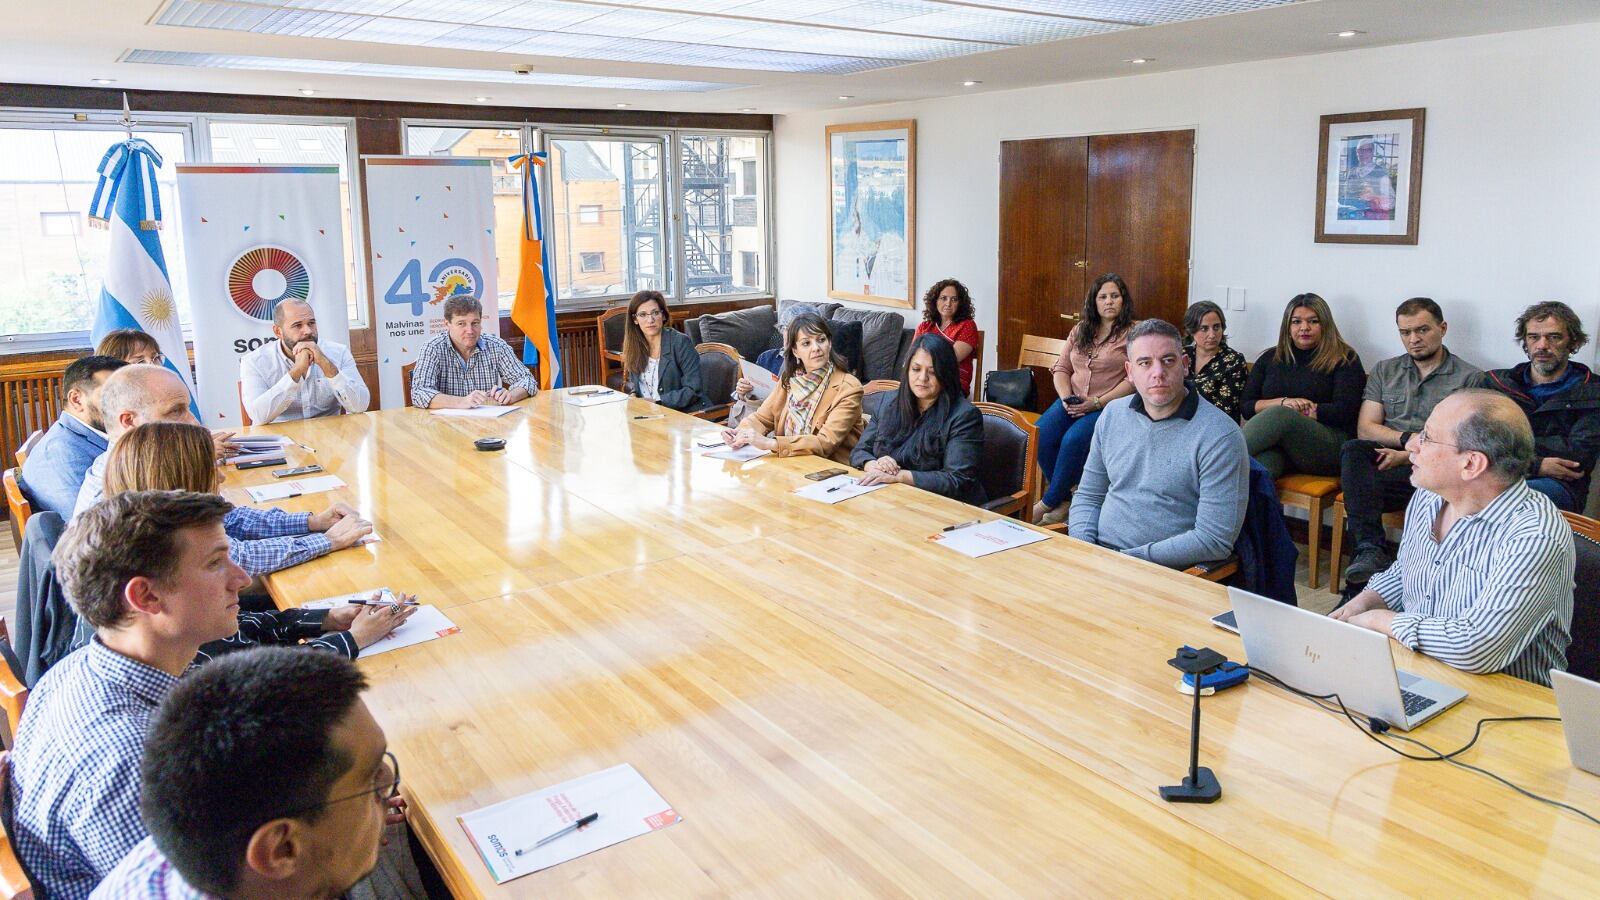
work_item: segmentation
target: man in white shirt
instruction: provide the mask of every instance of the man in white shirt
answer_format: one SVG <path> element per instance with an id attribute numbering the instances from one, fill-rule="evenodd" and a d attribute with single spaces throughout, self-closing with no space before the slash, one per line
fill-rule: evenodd
<path id="1" fill-rule="evenodd" d="M 315 313 L 309 303 L 290 299 L 278 304 L 274 311 L 273 332 L 277 339 L 240 358 L 241 396 L 249 418 L 256 424 L 366 411 L 371 395 L 347 346 L 331 342 L 319 343 Z"/>

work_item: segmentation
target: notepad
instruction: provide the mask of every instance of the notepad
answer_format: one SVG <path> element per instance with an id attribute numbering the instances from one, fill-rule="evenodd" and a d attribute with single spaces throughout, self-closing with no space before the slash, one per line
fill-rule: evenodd
<path id="1" fill-rule="evenodd" d="M 563 401 L 568 404 L 581 407 L 586 407 L 626 401 L 630 397 L 625 393 L 607 389 L 603 389 L 596 393 L 574 394 L 570 392 L 563 396 Z"/>
<path id="2" fill-rule="evenodd" d="M 753 362 L 746 360 L 741 360 L 742 376 L 753 384 L 752 397 L 757 400 L 764 400 L 778 387 L 779 381 L 777 376 L 765 368 Z"/>
<path id="3" fill-rule="evenodd" d="M 631 764 L 624 764 L 458 816 L 458 820 L 498 885 L 682 821 L 680 817 Z M 533 850 L 534 844 L 579 819 L 597 812 L 598 818 L 590 824 Z"/>
<path id="4" fill-rule="evenodd" d="M 471 408 L 445 408 L 430 410 L 434 415 L 450 417 L 486 418 L 497 418 L 515 410 L 518 407 L 506 405 L 490 405 Z"/>
<path id="5" fill-rule="evenodd" d="M 730 449 L 725 444 L 719 445 L 720 449 L 711 449 L 703 451 L 701 455 L 710 458 L 741 462 L 756 459 L 770 454 L 771 451 L 763 449 L 750 445 L 736 449 Z"/>
<path id="6" fill-rule="evenodd" d="M 306 494 L 330 491 L 345 487 L 346 483 L 336 476 L 326 475 L 320 477 L 285 481 L 273 484 L 250 487 L 246 489 L 252 501 L 258 503 L 288 498 Z"/>
<path id="7" fill-rule="evenodd" d="M 363 658 L 423 643 L 459 633 L 461 629 L 434 605 L 420 605 L 409 618 L 387 636 L 360 650 L 359 657 Z M 350 604 L 353 600 L 370 598 L 375 594 L 380 593 L 393 600 L 393 593 L 386 588 L 379 588 L 306 603 L 302 608 L 313 609 L 329 609 Z"/>
<path id="8" fill-rule="evenodd" d="M 888 484 L 876 484 L 869 486 L 862 486 L 856 477 L 848 475 L 839 475 L 793 491 L 796 495 L 827 504 L 833 504 L 884 488 Z"/>
<path id="9" fill-rule="evenodd" d="M 979 525 L 965 527 L 933 536 L 931 541 L 974 558 L 1046 540 L 1050 535 L 1027 528 L 1008 519 L 1001 518 Z"/>

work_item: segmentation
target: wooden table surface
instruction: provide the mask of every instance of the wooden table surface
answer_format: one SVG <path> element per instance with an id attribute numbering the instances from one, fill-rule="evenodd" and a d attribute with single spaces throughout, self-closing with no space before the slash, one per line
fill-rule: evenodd
<path id="1" fill-rule="evenodd" d="M 692 439 L 715 429 L 685 415 L 633 421 L 660 408 L 640 401 L 578 409 L 547 392 L 498 420 L 447 418 L 407 409 L 270 426 L 317 451 L 290 450 L 291 463 L 317 461 L 349 487 L 279 504 L 309 511 L 341 498 L 372 518 L 383 540 L 272 575 L 267 586 L 284 606 L 383 585 L 443 607 L 462 633 L 360 662 L 374 684 L 367 697 L 401 763 L 415 830 L 457 895 L 1057 896 L 1067 894 L 1582 895 L 1600 882 L 1600 828 L 1453 765 L 1401 760 L 1334 715 L 1257 681 L 1203 700 L 1202 761 L 1218 774 L 1224 795 L 1216 805 L 1167 805 L 1155 791 L 1185 774 L 1191 704 L 1166 661 L 1185 642 L 1243 659 L 1241 641 L 1206 621 L 1228 605 L 1222 587 L 1061 537 L 974 561 L 925 540 L 943 526 L 978 517 L 973 508 L 901 485 L 828 507 L 789 494 L 826 460 L 765 458 L 741 464 L 698 457 Z M 685 820 L 681 823 L 497 887 L 455 819 L 462 813 L 622 763 L 632 763 Z M 1600 814 L 1600 779 L 1571 768 L 1558 723 L 1494 723 L 1462 758 L 1541 793 Z M 1402 668 L 1469 689 L 1469 699 L 1410 735 L 1450 750 L 1465 742 L 1479 716 L 1556 714 L 1551 691 L 1504 676 L 1470 676 L 1391 644 Z M 237 503 L 268 473 L 230 471 L 224 492 Z M 505 452 L 476 452 L 473 438 L 505 436 Z"/>

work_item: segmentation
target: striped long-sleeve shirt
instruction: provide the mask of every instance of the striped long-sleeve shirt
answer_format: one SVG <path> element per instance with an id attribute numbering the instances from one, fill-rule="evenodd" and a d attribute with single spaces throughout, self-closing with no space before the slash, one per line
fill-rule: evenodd
<path id="1" fill-rule="evenodd" d="M 1444 501 L 1433 492 L 1417 489 L 1408 506 L 1397 562 L 1367 583 L 1396 614 L 1389 629 L 1394 638 L 1406 646 L 1473 673 L 1502 672 L 1548 686 L 1550 668 L 1565 669 L 1573 609 L 1575 553 L 1571 529 L 1551 502 L 1519 480 L 1479 512 L 1457 520 L 1441 543 L 1433 538 L 1433 528 Z"/>

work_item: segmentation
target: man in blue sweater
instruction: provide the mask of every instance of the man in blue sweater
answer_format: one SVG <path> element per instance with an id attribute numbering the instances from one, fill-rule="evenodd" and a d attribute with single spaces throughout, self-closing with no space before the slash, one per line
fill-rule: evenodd
<path id="1" fill-rule="evenodd" d="M 21 486 L 35 512 L 54 512 L 66 519 L 71 517 L 86 472 L 96 458 L 107 449 L 108 439 L 98 399 L 102 387 L 111 373 L 128 364 L 114 357 L 91 355 L 76 360 L 65 369 L 62 382 L 63 410 L 32 451 L 21 469 Z"/>
<path id="2" fill-rule="evenodd" d="M 1242 526 L 1248 502 L 1250 461 L 1245 440 L 1237 424 L 1184 383 L 1188 368 L 1178 331 L 1164 320 L 1148 319 L 1129 329 L 1126 370 L 1136 394 L 1109 404 L 1096 424 L 1086 467 L 1069 511 L 1069 535 L 1163 565 L 1179 569 L 1228 557 Z"/>

